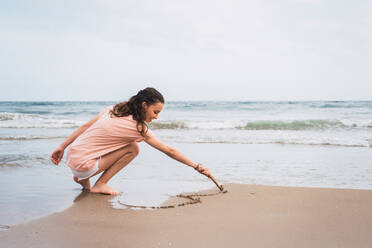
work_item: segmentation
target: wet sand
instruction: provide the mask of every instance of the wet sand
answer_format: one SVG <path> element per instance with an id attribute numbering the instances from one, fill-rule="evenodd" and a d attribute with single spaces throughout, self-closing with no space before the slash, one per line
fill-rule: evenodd
<path id="1" fill-rule="evenodd" d="M 225 186 L 229 193 L 201 198 L 202 203 L 167 209 L 149 210 L 113 209 L 109 201 L 113 197 L 88 193 L 80 195 L 74 205 L 65 211 L 12 227 L 8 230 L 0 232 L 1 247 L 93 247 L 204 247 L 302 247 L 372 247 L 372 190 L 328 189 L 289 187 L 279 187 L 231 184 Z M 184 201 L 184 199 L 174 199 L 164 205 Z"/>

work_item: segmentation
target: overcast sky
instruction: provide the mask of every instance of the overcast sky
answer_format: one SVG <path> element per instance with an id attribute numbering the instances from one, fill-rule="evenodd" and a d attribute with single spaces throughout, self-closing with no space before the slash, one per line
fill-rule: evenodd
<path id="1" fill-rule="evenodd" d="M 372 100 L 372 1 L 320 0 L 186 0 L 148 0 L 65 0 L 61 1 L 47 0 L 0 0 L 0 100 L 124 100 L 146 86 L 153 86 L 163 93 L 167 100 Z"/>

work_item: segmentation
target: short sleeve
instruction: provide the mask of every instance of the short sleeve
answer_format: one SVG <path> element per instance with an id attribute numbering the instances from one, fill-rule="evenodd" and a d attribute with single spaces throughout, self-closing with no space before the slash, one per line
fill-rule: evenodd
<path id="1" fill-rule="evenodd" d="M 112 105 L 107 107 L 102 111 L 108 111 L 108 112 L 112 110 L 113 110 L 114 106 L 115 105 Z"/>
<path id="2" fill-rule="evenodd" d="M 147 130 L 145 134 L 145 137 L 144 137 L 139 133 L 141 132 L 138 132 L 139 138 L 136 139 L 136 142 L 141 142 L 145 140 L 146 138 L 150 138 L 155 136 L 153 132 L 148 128 L 147 129 Z"/>
<path id="3" fill-rule="evenodd" d="M 154 137 L 155 136 L 153 132 L 152 133 L 152 129 L 151 131 L 149 127 L 146 133 L 146 137 Z"/>
<path id="4" fill-rule="evenodd" d="M 99 116 L 101 116 L 106 113 L 108 113 L 113 109 L 113 105 L 111 106 L 109 106 L 100 111 Z"/>

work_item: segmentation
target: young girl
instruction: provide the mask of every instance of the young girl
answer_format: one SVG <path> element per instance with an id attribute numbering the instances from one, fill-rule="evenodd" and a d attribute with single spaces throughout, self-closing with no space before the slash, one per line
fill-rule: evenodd
<path id="1" fill-rule="evenodd" d="M 90 190 L 90 192 L 116 195 L 120 193 L 107 185 L 109 180 L 135 158 L 139 152 L 138 142 L 144 141 L 174 159 L 192 167 L 206 176 L 211 176 L 209 169 L 191 161 L 181 153 L 175 149 L 168 146 L 156 138 L 148 128 L 147 123 L 150 123 L 153 119 L 157 119 L 164 106 L 164 98 L 155 88 L 145 88 L 144 90 L 140 90 L 137 95 L 133 96 L 126 102 L 122 102 L 106 108 L 90 121 L 80 127 L 75 131 L 64 141 L 60 145 L 52 154 L 50 158 L 53 163 L 58 165 L 63 157 L 65 148 L 71 144 L 67 154 L 67 164 L 71 169 L 74 181 L 82 185 L 83 188 Z M 92 188 L 90 186 L 90 178 L 103 172 L 103 173 Z"/>

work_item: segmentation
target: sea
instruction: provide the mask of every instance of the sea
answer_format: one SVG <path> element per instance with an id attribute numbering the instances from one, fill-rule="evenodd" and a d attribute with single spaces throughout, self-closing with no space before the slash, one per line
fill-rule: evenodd
<path id="1" fill-rule="evenodd" d="M 158 119 L 149 124 L 153 132 L 159 139 L 183 153 L 189 158 L 209 168 L 216 179 L 221 184 L 236 183 L 281 186 L 361 189 L 372 189 L 372 101 L 208 101 L 167 101 Z M 50 156 L 54 149 L 77 128 L 94 117 L 104 108 L 117 102 L 36 102 L 0 102 L 0 229 L 65 210 L 81 197 L 83 193 L 79 185 L 73 182 L 71 171 L 65 163 L 65 157 L 57 167 L 50 160 Z M 173 196 L 183 192 L 192 192 L 215 188 L 214 184 L 207 178 L 142 142 L 140 146 L 140 154 L 108 183 L 123 194 L 110 199 L 113 208 L 125 208 L 121 203 L 150 206 L 158 206 Z M 98 177 L 92 179 L 92 185 Z"/>

